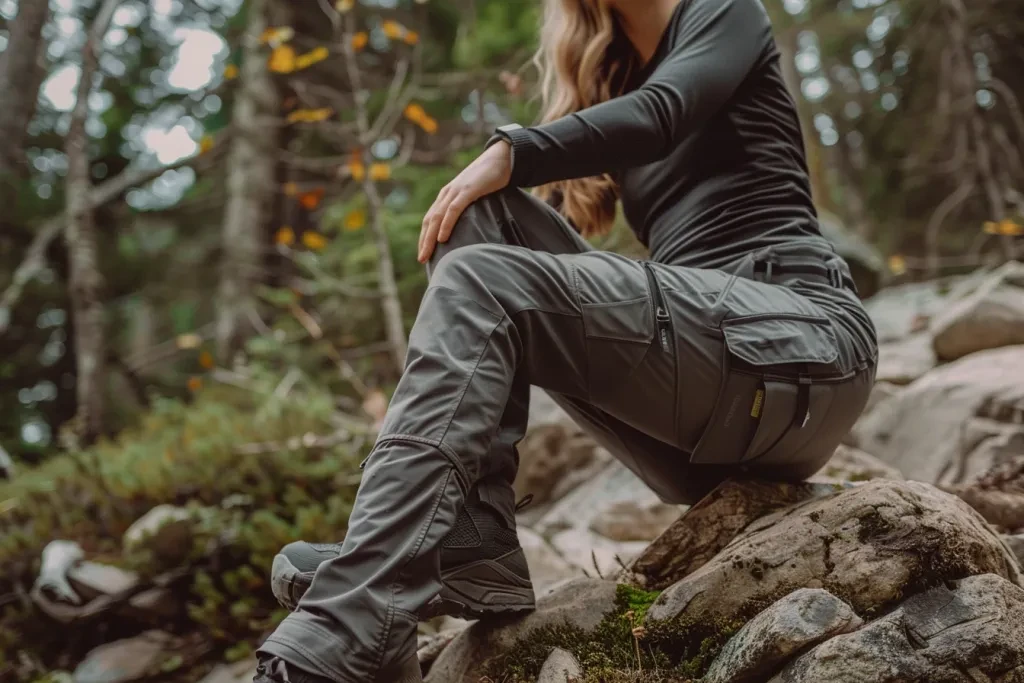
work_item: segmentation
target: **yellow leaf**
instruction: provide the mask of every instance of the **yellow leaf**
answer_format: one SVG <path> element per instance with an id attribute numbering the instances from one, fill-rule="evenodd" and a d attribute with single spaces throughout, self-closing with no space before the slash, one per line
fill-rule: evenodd
<path id="1" fill-rule="evenodd" d="M 406 118 L 416 123 L 420 123 L 427 115 L 424 109 L 421 105 L 415 103 L 411 103 L 406 106 L 403 113 Z"/>
<path id="2" fill-rule="evenodd" d="M 296 58 L 296 69 L 305 69 L 312 65 L 327 59 L 329 52 L 327 48 L 322 46 L 317 48 Z"/>
<path id="3" fill-rule="evenodd" d="M 901 275 L 905 273 L 907 269 L 905 258 L 899 255 L 892 255 L 888 261 L 888 265 L 891 272 L 895 275 Z"/>
<path id="4" fill-rule="evenodd" d="M 368 34 L 365 32 L 358 32 L 352 36 L 352 46 L 355 51 L 360 51 L 368 44 L 369 38 Z"/>
<path id="5" fill-rule="evenodd" d="M 199 355 L 198 359 L 199 365 L 203 368 L 208 370 L 213 368 L 215 364 L 214 359 L 212 355 L 209 351 L 203 350 Z"/>
<path id="6" fill-rule="evenodd" d="M 199 391 L 202 387 L 203 383 L 201 377 L 193 376 L 188 379 L 187 383 L 187 387 L 190 391 L 194 393 Z"/>
<path id="7" fill-rule="evenodd" d="M 333 113 L 332 108 L 321 108 L 317 109 L 299 109 L 288 114 L 287 119 L 288 123 L 307 122 L 320 122 L 329 118 Z"/>
<path id="8" fill-rule="evenodd" d="M 191 349 L 196 348 L 201 345 L 202 339 L 198 334 L 192 333 L 177 335 L 176 342 L 177 349 Z"/>
<path id="9" fill-rule="evenodd" d="M 1021 225 L 1009 219 L 1005 219 L 999 223 L 999 234 L 1007 236 L 1017 236 L 1024 235 L 1024 226 Z"/>
<path id="10" fill-rule="evenodd" d="M 200 154 L 204 154 L 208 152 L 213 148 L 214 144 L 214 140 L 213 136 L 209 135 L 204 135 L 200 141 L 199 148 Z"/>
<path id="11" fill-rule="evenodd" d="M 305 231 L 302 236 L 302 242 L 307 248 L 318 251 L 323 249 L 327 243 L 326 239 L 318 233 L 310 231 Z"/>
<path id="12" fill-rule="evenodd" d="M 229 64 L 225 66 L 224 75 L 225 80 L 231 80 L 235 78 L 239 75 L 239 69 L 237 65 Z"/>
<path id="13" fill-rule="evenodd" d="M 437 132 L 438 128 L 438 124 L 436 120 L 429 116 L 425 116 L 423 120 L 419 122 L 422 129 L 429 134 L 433 134 Z"/>
<path id="14" fill-rule="evenodd" d="M 272 27 L 265 30 L 261 36 L 261 42 L 275 46 L 279 46 L 291 40 L 294 36 L 294 28 L 287 26 L 282 27 Z"/>
<path id="15" fill-rule="evenodd" d="M 284 185 L 284 191 L 285 195 L 290 197 L 295 196 L 298 192 L 298 185 L 294 182 L 289 182 Z"/>
<path id="16" fill-rule="evenodd" d="M 413 45 L 419 42 L 419 38 L 418 33 L 410 30 L 405 33 L 404 40 L 407 44 Z"/>
<path id="17" fill-rule="evenodd" d="M 364 227 L 366 223 L 366 213 L 362 210 L 355 210 L 346 215 L 343 226 L 346 231 L 356 231 Z"/>
<path id="18" fill-rule="evenodd" d="M 337 0 L 335 6 L 338 11 L 343 13 L 349 11 L 353 9 L 355 5 L 355 0 Z"/>
<path id="19" fill-rule="evenodd" d="M 393 39 L 401 38 L 405 32 L 405 28 L 397 22 L 392 20 L 385 20 L 382 24 L 382 30 L 387 37 Z"/>
<path id="20" fill-rule="evenodd" d="M 276 244 L 286 246 L 294 245 L 295 239 L 294 230 L 289 226 L 282 226 L 275 234 L 274 240 Z"/>
<path id="21" fill-rule="evenodd" d="M 371 180 L 380 181 L 389 179 L 391 175 L 391 171 L 390 166 L 386 163 L 378 163 L 380 162 L 371 164 L 369 172 Z"/>
<path id="22" fill-rule="evenodd" d="M 294 49 L 287 45 L 282 45 L 274 49 L 271 55 L 268 63 L 268 67 L 272 72 L 284 74 L 294 72 L 296 65 L 296 55 Z"/>
<path id="23" fill-rule="evenodd" d="M 347 167 L 352 178 L 357 181 L 361 181 L 365 178 L 366 172 L 364 164 L 358 160 L 353 160 L 347 163 Z"/>

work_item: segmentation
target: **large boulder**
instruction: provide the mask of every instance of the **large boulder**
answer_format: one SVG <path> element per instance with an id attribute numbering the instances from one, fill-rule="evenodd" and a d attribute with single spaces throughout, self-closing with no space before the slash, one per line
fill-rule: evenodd
<path id="1" fill-rule="evenodd" d="M 817 473 L 816 477 L 823 476 L 834 480 L 854 482 L 881 478 L 901 480 L 905 478 L 898 469 L 859 449 L 841 445 L 822 469 Z"/>
<path id="2" fill-rule="evenodd" d="M 647 618 L 661 620 L 682 618 L 692 622 L 727 622 L 746 619 L 783 595 L 799 588 L 823 588 L 846 601 L 861 615 L 893 605 L 901 596 L 941 582 L 981 573 L 994 573 L 1020 585 L 1022 576 L 1015 558 L 981 516 L 961 500 L 924 483 L 874 480 L 825 498 L 812 499 L 765 516 L 749 526 L 712 559 L 665 590 L 651 606 Z"/>
<path id="3" fill-rule="evenodd" d="M 970 295 L 989 275 L 980 271 L 964 276 L 954 276 L 931 281 L 910 283 L 884 288 L 865 302 L 865 306 L 875 326 L 880 343 L 898 340 L 926 329 L 934 318 L 942 314 L 952 303 Z"/>
<path id="4" fill-rule="evenodd" d="M 135 637 L 107 643 L 92 650 L 73 672 L 72 679 L 73 683 L 128 683 L 160 673 L 163 666 L 175 657 L 174 651 L 182 644 L 179 639 L 165 632 L 153 630 L 145 632 Z"/>
<path id="5" fill-rule="evenodd" d="M 992 466 L 992 451 L 984 435 L 993 433 L 993 424 L 1003 425 L 1007 430 L 1016 431 L 1022 427 L 1000 416 L 1007 415 L 1007 406 L 1024 406 L 1024 344 L 979 352 L 933 370 L 883 402 L 859 421 L 852 430 L 852 441 L 860 448 L 895 466 L 907 477 L 926 482 L 957 483 L 967 477 L 969 472 L 981 472 Z"/>
<path id="6" fill-rule="evenodd" d="M 917 681 L 933 683 L 982 681 L 1016 683 L 1024 680 L 1024 590 L 999 576 L 988 574 L 964 578 L 952 587 L 942 586 L 910 597 L 894 612 L 871 623 L 856 632 L 832 638 L 786 666 L 770 683 L 902 683 Z"/>
<path id="7" fill-rule="evenodd" d="M 926 332 L 921 332 L 904 338 L 879 344 L 876 381 L 899 385 L 906 385 L 921 377 L 937 366 L 938 360 L 935 353 L 931 335 Z"/>
<path id="8" fill-rule="evenodd" d="M 1003 266 L 990 275 L 973 293 L 957 302 L 932 321 L 932 332 L 935 352 L 939 359 L 950 361 L 978 351 L 1006 346 L 1024 344 L 1024 263 L 1012 262 Z"/>

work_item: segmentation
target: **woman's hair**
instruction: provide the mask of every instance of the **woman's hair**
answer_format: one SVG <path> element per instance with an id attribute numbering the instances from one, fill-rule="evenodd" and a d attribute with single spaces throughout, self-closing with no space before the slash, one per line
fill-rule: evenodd
<path id="1" fill-rule="evenodd" d="M 541 74 L 542 122 L 548 122 L 620 95 L 631 73 L 638 65 L 638 58 L 634 49 L 620 29 L 607 0 L 544 0 L 544 11 L 539 50 L 533 59 Z M 586 237 L 607 232 L 613 224 L 619 189 L 608 173 L 600 176 L 552 182 L 535 190 L 535 194 L 545 200 L 558 199 L 561 211 Z"/>

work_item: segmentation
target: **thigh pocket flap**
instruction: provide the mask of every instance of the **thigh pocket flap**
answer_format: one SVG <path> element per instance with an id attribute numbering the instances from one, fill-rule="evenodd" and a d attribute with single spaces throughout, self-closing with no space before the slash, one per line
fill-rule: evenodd
<path id="1" fill-rule="evenodd" d="M 714 411 L 691 457 L 691 462 L 705 464 L 733 464 L 759 457 L 792 441 L 786 437 L 811 425 L 800 412 L 806 411 L 806 400 L 801 400 L 800 373 L 801 369 L 833 365 L 838 357 L 838 343 L 829 321 L 823 318 L 779 314 L 728 319 L 722 325 L 724 352 L 722 380 Z"/>

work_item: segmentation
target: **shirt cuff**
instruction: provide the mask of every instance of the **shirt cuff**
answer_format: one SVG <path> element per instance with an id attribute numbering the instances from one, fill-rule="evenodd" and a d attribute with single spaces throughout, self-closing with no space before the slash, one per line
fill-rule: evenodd
<path id="1" fill-rule="evenodd" d="M 511 146 L 511 173 L 509 186 L 516 187 L 530 187 L 532 171 L 536 166 L 534 160 L 536 156 L 537 149 L 533 142 L 531 132 L 526 128 L 518 128 L 513 130 L 496 133 L 487 141 L 486 148 L 501 140 L 509 142 Z"/>

